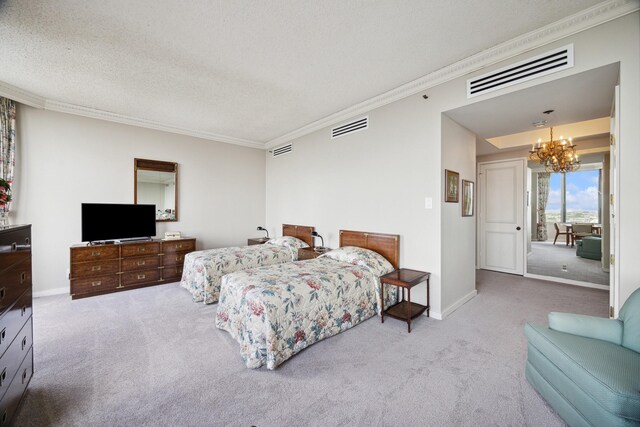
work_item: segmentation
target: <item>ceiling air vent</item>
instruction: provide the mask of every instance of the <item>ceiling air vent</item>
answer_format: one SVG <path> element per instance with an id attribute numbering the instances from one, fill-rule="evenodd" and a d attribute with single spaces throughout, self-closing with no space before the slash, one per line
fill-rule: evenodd
<path id="1" fill-rule="evenodd" d="M 528 59 L 474 78 L 467 80 L 467 97 L 470 98 L 510 86 L 573 67 L 574 63 L 573 44 L 568 45 Z"/>
<path id="2" fill-rule="evenodd" d="M 290 143 L 273 149 L 272 151 L 273 157 L 275 157 L 289 153 L 292 151 L 292 144 Z"/>
<path id="3" fill-rule="evenodd" d="M 332 134 L 331 138 L 334 139 L 345 135 L 354 132 L 366 129 L 368 128 L 368 116 L 358 119 L 346 124 L 333 128 L 332 129 Z"/>

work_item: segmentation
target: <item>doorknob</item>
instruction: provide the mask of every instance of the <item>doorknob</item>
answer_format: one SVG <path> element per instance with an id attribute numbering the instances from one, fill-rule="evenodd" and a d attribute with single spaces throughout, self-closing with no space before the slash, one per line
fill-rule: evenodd
<path id="1" fill-rule="evenodd" d="M 516 228 L 517 231 L 520 231 L 521 229 L 520 225 L 519 227 L 518 225 Z"/>

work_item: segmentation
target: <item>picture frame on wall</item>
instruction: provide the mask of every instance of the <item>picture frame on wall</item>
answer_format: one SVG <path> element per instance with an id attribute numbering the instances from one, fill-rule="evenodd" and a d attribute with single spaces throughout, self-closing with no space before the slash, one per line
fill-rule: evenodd
<path id="1" fill-rule="evenodd" d="M 474 182 L 472 181 L 462 179 L 462 217 L 470 217 L 474 215 Z"/>
<path id="2" fill-rule="evenodd" d="M 453 202 L 458 203 L 459 199 L 459 173 L 457 172 L 445 169 L 445 202 Z"/>

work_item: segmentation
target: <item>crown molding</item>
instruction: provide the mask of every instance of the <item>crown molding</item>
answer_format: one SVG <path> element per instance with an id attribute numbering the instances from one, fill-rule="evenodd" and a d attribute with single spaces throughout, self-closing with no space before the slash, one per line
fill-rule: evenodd
<path id="1" fill-rule="evenodd" d="M 180 134 L 225 143 L 253 148 L 264 149 L 264 143 L 216 134 L 214 133 L 168 125 L 155 121 L 123 115 L 105 111 L 52 100 L 45 100 L 44 109 L 52 111 L 61 112 L 91 118 L 157 130 L 171 133 Z"/>
<path id="2" fill-rule="evenodd" d="M 247 147 L 261 149 L 265 149 L 264 143 L 227 136 L 199 130 L 183 128 L 164 124 L 156 121 L 148 120 L 76 105 L 47 99 L 30 92 L 0 81 L 0 96 L 8 98 L 20 103 L 36 108 L 65 113 L 107 121 L 178 134 L 214 141 Z"/>
<path id="3" fill-rule="evenodd" d="M 637 11 L 639 7 L 639 0 L 609 0 L 570 16 L 500 44 L 474 55 L 426 75 L 420 78 L 333 114 L 269 141 L 265 144 L 265 148 L 269 149 L 316 131 L 333 125 L 350 118 L 416 94 L 423 91 L 508 59 L 537 48 Z"/>
<path id="4" fill-rule="evenodd" d="M 17 102 L 41 109 L 44 108 L 45 102 L 44 98 L 19 88 L 0 81 L 0 96 L 13 100 Z"/>

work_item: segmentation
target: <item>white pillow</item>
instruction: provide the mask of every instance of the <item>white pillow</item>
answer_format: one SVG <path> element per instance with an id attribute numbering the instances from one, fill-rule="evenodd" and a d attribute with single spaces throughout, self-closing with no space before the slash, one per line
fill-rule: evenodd
<path id="1" fill-rule="evenodd" d="M 351 246 L 347 246 L 332 250 L 323 255 L 324 256 L 335 260 L 349 263 L 365 267 L 377 276 L 381 276 L 390 272 L 394 271 L 394 269 L 390 262 L 377 252 L 363 248 Z"/>
<path id="2" fill-rule="evenodd" d="M 265 242 L 272 245 L 288 247 L 292 249 L 297 249 L 309 247 L 309 245 L 303 241 L 295 237 L 289 236 L 285 236 L 281 237 L 273 238 Z"/>

